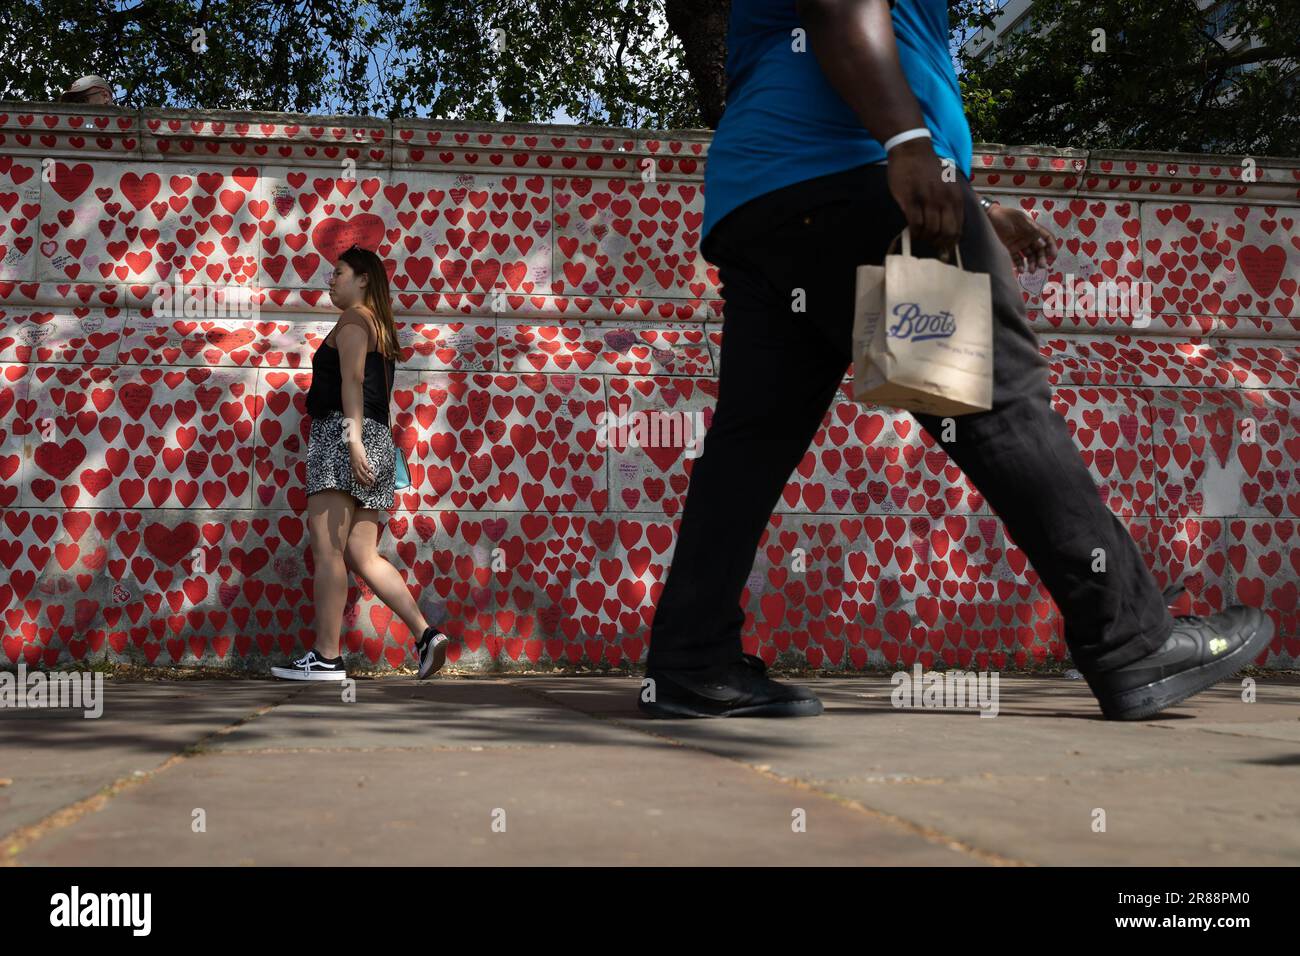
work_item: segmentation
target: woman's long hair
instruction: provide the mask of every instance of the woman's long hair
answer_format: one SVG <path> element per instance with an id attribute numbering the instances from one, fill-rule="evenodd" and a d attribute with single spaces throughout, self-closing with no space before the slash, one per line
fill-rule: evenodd
<path id="1" fill-rule="evenodd" d="M 339 261 L 345 262 L 358 275 L 364 275 L 368 279 L 364 294 L 364 303 L 378 319 L 378 343 L 377 350 L 387 358 L 398 361 L 399 350 L 392 308 L 388 276 L 381 259 L 372 251 L 354 245 L 339 255 Z"/>

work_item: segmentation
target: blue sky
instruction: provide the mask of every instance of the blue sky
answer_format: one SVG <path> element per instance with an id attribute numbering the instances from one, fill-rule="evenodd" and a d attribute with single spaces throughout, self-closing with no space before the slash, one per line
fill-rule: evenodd
<path id="1" fill-rule="evenodd" d="M 379 64 L 383 62 L 386 47 L 381 45 L 370 50 L 370 55 L 368 59 L 368 76 L 373 86 L 378 87 L 380 83 Z M 560 124 L 575 124 L 577 120 L 561 109 L 545 121 Z M 960 44 L 966 37 L 953 37 L 950 42 L 950 51 L 954 57 L 954 65 L 956 66 L 955 54 Z M 421 118 L 431 118 L 428 109 L 417 111 L 417 116 Z M 1006 4 L 1007 0 L 991 0 L 996 3 L 999 9 Z M 319 109 L 323 111 L 329 111 L 325 104 L 318 104 Z M 666 25 L 660 24 L 660 30 L 666 30 Z"/>

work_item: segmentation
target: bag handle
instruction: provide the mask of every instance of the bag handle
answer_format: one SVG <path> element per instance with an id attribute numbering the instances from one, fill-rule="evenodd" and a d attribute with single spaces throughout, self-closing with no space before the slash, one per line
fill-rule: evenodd
<path id="1" fill-rule="evenodd" d="M 391 395 L 392 387 L 388 370 L 388 358 L 381 352 L 381 358 L 383 360 L 388 401 L 386 402 L 388 427 L 391 433 Z"/>
<path id="2" fill-rule="evenodd" d="M 905 227 L 893 240 L 887 250 L 886 256 L 893 254 L 896 243 L 898 245 L 900 238 L 902 243 L 902 255 L 910 257 L 912 255 L 911 246 L 910 227 Z M 952 248 L 956 255 L 957 268 L 965 270 L 961 258 L 959 245 L 954 245 Z"/>

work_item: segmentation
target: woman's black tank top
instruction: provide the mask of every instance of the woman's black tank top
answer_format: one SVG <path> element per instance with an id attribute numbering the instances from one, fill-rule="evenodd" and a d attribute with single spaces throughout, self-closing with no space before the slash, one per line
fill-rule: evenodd
<path id="1" fill-rule="evenodd" d="M 321 417 L 331 411 L 343 412 L 341 397 L 341 374 L 338 349 L 323 340 L 312 357 L 312 382 L 306 398 L 307 413 L 314 418 Z M 389 420 L 389 406 L 396 363 L 375 350 L 366 353 L 363 386 L 363 417 L 387 424 Z"/>

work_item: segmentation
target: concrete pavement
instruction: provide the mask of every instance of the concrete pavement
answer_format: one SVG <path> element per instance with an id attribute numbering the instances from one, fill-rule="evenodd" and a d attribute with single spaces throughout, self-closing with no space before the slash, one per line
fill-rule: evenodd
<path id="1" fill-rule="evenodd" d="M 356 702 L 345 702 L 339 686 L 248 680 L 105 681 L 104 716 L 88 721 L 72 710 L 0 710 L 0 861 L 9 865 L 532 864 L 942 865 L 1296 865 L 1299 861 L 1300 679 L 1257 677 L 1258 700 L 1244 704 L 1239 681 L 1227 682 L 1147 722 L 1104 722 L 1084 684 L 1059 677 L 1001 677 L 999 716 L 985 719 L 972 712 L 895 710 L 888 676 L 798 680 L 824 698 L 826 714 L 798 720 L 649 721 L 636 712 L 637 677 L 524 676 L 495 679 L 446 677 L 423 683 L 402 676 L 355 681 Z"/>

